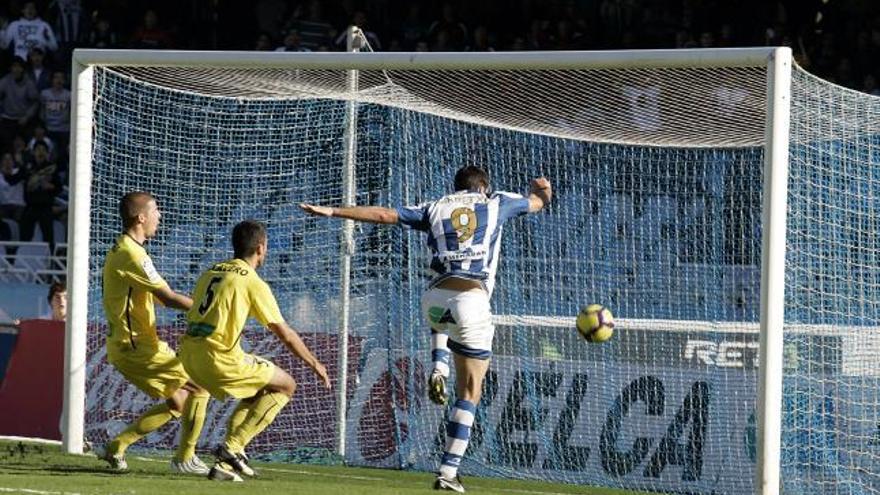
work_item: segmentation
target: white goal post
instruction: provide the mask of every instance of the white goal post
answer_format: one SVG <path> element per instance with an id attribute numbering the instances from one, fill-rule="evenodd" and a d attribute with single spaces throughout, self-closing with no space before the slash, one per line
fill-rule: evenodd
<path id="1" fill-rule="evenodd" d="M 757 493 L 776 494 L 780 489 L 780 455 L 782 412 L 782 389 L 787 187 L 789 156 L 789 111 L 792 81 L 792 57 L 790 48 L 759 47 L 753 48 L 571 52 L 437 53 L 289 53 L 110 50 L 76 49 L 73 55 L 72 93 L 73 105 L 71 148 L 68 283 L 70 303 L 66 327 L 63 429 L 63 447 L 66 452 L 79 453 L 83 451 L 87 371 L 86 334 L 89 323 L 89 282 L 96 277 L 94 263 L 90 263 L 90 203 L 92 196 L 94 73 L 96 67 L 150 67 L 367 71 L 372 70 L 436 71 L 451 70 L 498 70 L 511 71 L 612 69 L 766 67 L 766 124 L 765 128 L 760 311 L 760 363 L 757 404 L 757 466 L 755 484 Z M 344 450 L 345 433 L 343 417 L 339 444 Z M 342 385 L 346 383 L 347 364 L 340 369 Z M 343 390 L 340 408 L 345 411 L 345 394 Z M 353 191 L 345 200 L 357 198 Z M 348 309 L 343 305 L 340 314 Z"/>

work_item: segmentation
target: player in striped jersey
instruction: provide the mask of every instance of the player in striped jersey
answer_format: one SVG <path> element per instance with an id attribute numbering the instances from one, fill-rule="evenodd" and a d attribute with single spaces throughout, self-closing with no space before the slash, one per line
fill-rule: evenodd
<path id="1" fill-rule="evenodd" d="M 161 216 L 158 206 L 153 196 L 145 192 L 133 192 L 125 195 L 120 202 L 119 211 L 123 225 L 123 232 L 106 256 L 103 269 L 103 304 L 109 331 L 106 339 L 107 359 L 127 380 L 152 398 L 164 400 L 143 413 L 138 419 L 109 442 L 99 454 L 114 470 L 123 471 L 128 469 L 124 454 L 128 446 L 175 418 L 182 418 L 182 428 L 179 447 L 170 465 L 173 471 L 192 474 L 208 474 L 208 468 L 195 454 L 195 447 L 204 422 L 208 399 L 207 392 L 191 381 L 174 352 L 157 334 L 154 299 L 166 306 L 180 310 L 188 310 L 192 305 L 191 298 L 173 291 L 155 268 L 143 244 L 156 234 Z"/>
<path id="2" fill-rule="evenodd" d="M 401 224 L 427 233 L 427 243 L 432 253 L 431 268 L 435 274 L 422 298 L 421 309 L 432 330 L 432 357 L 434 369 L 429 380 L 429 395 L 434 402 L 445 404 L 450 351 L 455 355 L 457 400 L 447 422 L 447 438 L 435 489 L 465 492 L 457 475 L 458 467 L 467 447 L 477 405 L 481 397 L 482 383 L 488 369 L 494 332 L 490 307 L 490 300 L 500 253 L 500 238 L 504 222 L 514 217 L 539 211 L 550 201 L 552 194 L 550 182 L 543 177 L 532 180 L 529 197 L 500 191 L 489 194 L 489 175 L 483 170 L 472 165 L 458 169 L 454 179 L 455 192 L 432 202 L 413 207 L 388 208 L 367 206 L 331 207 L 301 204 L 301 208 L 309 214 L 383 224 Z"/>

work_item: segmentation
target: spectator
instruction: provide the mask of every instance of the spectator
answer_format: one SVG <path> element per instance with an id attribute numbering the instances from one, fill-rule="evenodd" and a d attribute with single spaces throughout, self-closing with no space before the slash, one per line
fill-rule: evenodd
<path id="1" fill-rule="evenodd" d="M 55 156 L 55 144 L 52 139 L 47 136 L 45 127 L 41 125 L 34 126 L 33 136 L 28 143 L 28 149 L 33 154 L 36 143 L 41 143 L 45 145 L 51 158 Z"/>
<path id="2" fill-rule="evenodd" d="M 831 74 L 834 70 L 840 58 L 837 51 L 835 38 L 833 34 L 829 32 L 824 34 L 820 39 L 818 48 L 814 48 L 813 53 L 808 55 L 812 62 L 814 70 L 818 73 L 824 75 Z"/>
<path id="3" fill-rule="evenodd" d="M 66 321 L 67 305 L 67 292 L 66 285 L 61 282 L 56 282 L 50 285 L 50 286 L 47 298 L 50 308 L 49 312 L 40 318 L 43 319 L 62 322 Z"/>
<path id="4" fill-rule="evenodd" d="M 705 31 L 700 34 L 699 40 L 699 44 L 700 48 L 711 48 L 715 46 L 715 38 L 714 34 L 710 31 Z"/>
<path id="5" fill-rule="evenodd" d="M 11 153 L 5 152 L 0 159 L 0 241 L 17 240 L 13 234 L 12 227 L 2 219 L 11 220 L 15 225 L 19 225 L 24 208 L 23 183 L 26 176 L 26 169 L 16 166 Z M 6 254 L 15 254 L 12 250 Z"/>
<path id="6" fill-rule="evenodd" d="M 399 52 L 404 51 L 401 43 L 399 39 L 395 37 L 391 39 L 390 43 L 389 43 L 387 51 L 392 52 Z"/>
<path id="7" fill-rule="evenodd" d="M 38 92 L 40 92 L 50 87 L 51 83 L 51 71 L 44 66 L 45 54 L 43 48 L 35 47 L 30 50 L 29 57 L 29 66 L 26 73 L 33 81 Z"/>
<path id="8" fill-rule="evenodd" d="M 861 90 L 866 93 L 876 96 L 880 96 L 880 88 L 877 83 L 877 77 L 872 74 L 867 74 L 863 80 L 863 86 Z"/>
<path id="9" fill-rule="evenodd" d="M 732 25 L 729 23 L 725 23 L 720 26 L 718 41 L 717 44 L 720 47 L 732 47 L 736 46 L 735 38 Z"/>
<path id="10" fill-rule="evenodd" d="M 598 11 L 599 19 L 599 25 L 603 32 L 606 41 L 614 38 L 617 33 L 620 33 L 630 27 L 632 19 L 632 14 L 636 8 L 633 0 L 601 0 Z M 682 17 L 687 17 L 690 12 L 684 11 Z M 689 27 L 687 21 L 683 21 L 684 27 Z"/>
<path id="11" fill-rule="evenodd" d="M 282 46 L 278 47 L 275 51 L 284 52 L 307 52 L 312 50 L 302 46 L 300 37 L 298 32 L 294 29 L 288 32 L 285 36 L 284 41 Z"/>
<path id="12" fill-rule="evenodd" d="M 352 20 L 358 12 L 357 0 L 340 0 L 335 9 L 330 13 L 334 16 L 330 23 L 336 26 L 346 26 L 350 24 Z"/>
<path id="13" fill-rule="evenodd" d="M 538 50 L 547 49 L 548 45 L 549 45 L 547 31 L 548 21 L 539 19 L 533 19 L 530 24 L 529 31 L 527 35 L 527 47 L 532 50 Z"/>
<path id="14" fill-rule="evenodd" d="M 0 105 L 3 109 L 0 113 L 0 145 L 6 146 L 19 131 L 26 131 L 31 121 L 37 114 L 39 99 L 39 95 L 33 82 L 25 74 L 25 65 L 23 60 L 17 57 L 13 59 L 9 74 L 0 79 Z"/>
<path id="15" fill-rule="evenodd" d="M 871 43 L 870 32 L 865 29 L 859 31 L 856 37 L 855 48 L 853 51 L 852 57 L 857 67 L 868 70 L 875 65 L 873 61 L 880 57 L 880 52 L 874 52 L 871 48 Z"/>
<path id="16" fill-rule="evenodd" d="M 15 165 L 22 168 L 28 169 L 33 160 L 33 157 L 28 147 L 26 142 L 21 134 L 17 133 L 13 138 L 12 143 L 12 155 Z"/>
<path id="17" fill-rule="evenodd" d="M 254 9 L 254 13 L 257 23 L 257 28 L 260 32 L 269 33 L 273 36 L 277 36 L 281 30 L 281 22 L 286 18 L 287 8 L 287 2 L 284 0 L 260 0 L 255 3 Z"/>
<path id="18" fill-rule="evenodd" d="M 410 50 L 415 48 L 417 43 L 423 39 L 427 34 L 427 27 L 421 16 L 421 9 L 418 2 L 411 2 L 408 6 L 407 15 L 401 25 L 400 33 L 402 37 L 402 45 L 405 49 Z"/>
<path id="19" fill-rule="evenodd" d="M 62 192 L 62 181 L 60 171 L 56 164 L 50 161 L 49 152 L 45 145 L 41 142 L 34 146 L 34 161 L 27 179 L 24 192 L 26 205 L 22 216 L 21 227 L 21 241 L 32 241 L 36 225 L 39 224 L 43 240 L 49 244 L 50 253 L 54 253 L 55 249 L 54 230 L 53 225 L 54 219 L 53 208 L 56 197 Z"/>
<path id="20" fill-rule="evenodd" d="M 445 32 L 451 49 L 459 50 L 463 49 L 465 42 L 468 38 L 468 34 L 466 26 L 458 20 L 453 3 L 443 3 L 441 18 L 433 22 L 428 30 L 428 36 L 437 42 L 437 38 L 441 32 Z"/>
<path id="21" fill-rule="evenodd" d="M 307 12 L 304 17 L 301 14 L 302 7 L 298 8 L 293 17 L 288 23 L 288 30 L 292 29 L 297 31 L 301 38 L 301 45 L 309 50 L 313 51 L 323 46 L 329 46 L 331 42 L 336 35 L 336 31 L 323 15 L 322 4 L 319 0 L 310 0 L 308 3 Z"/>
<path id="22" fill-rule="evenodd" d="M 46 132 L 49 138 L 56 144 L 56 155 L 60 163 L 67 164 L 67 150 L 70 128 L 71 104 L 71 93 L 64 87 L 65 77 L 63 72 L 57 71 L 52 74 L 52 84 L 50 88 L 43 90 L 40 96 L 41 102 L 41 118 L 45 124 Z"/>
<path id="23" fill-rule="evenodd" d="M 441 30 L 437 31 L 433 37 L 433 42 L 431 46 L 431 51 L 440 52 L 446 52 L 455 50 L 451 43 L 449 36 L 449 31 Z"/>
<path id="24" fill-rule="evenodd" d="M 96 20 L 94 27 L 90 32 L 88 36 L 88 46 L 101 49 L 110 49 L 119 47 L 118 38 L 115 32 L 111 30 L 111 25 L 108 19 L 101 17 Z"/>
<path id="25" fill-rule="evenodd" d="M 162 49 L 171 48 L 173 44 L 169 33 L 159 26 L 159 21 L 157 13 L 153 9 L 148 9 L 145 13 L 143 19 L 143 24 L 136 29 L 132 36 L 131 45 L 133 48 L 146 49 Z"/>
<path id="26" fill-rule="evenodd" d="M 470 46 L 468 47 L 468 51 L 489 52 L 495 51 L 494 47 L 490 44 L 488 30 L 484 25 L 479 25 L 474 30 Z"/>
<path id="27" fill-rule="evenodd" d="M 523 51 L 527 49 L 527 45 L 526 40 L 523 36 L 515 36 L 509 46 L 508 49 L 512 51 Z"/>
<path id="28" fill-rule="evenodd" d="M 675 48 L 695 48 L 697 44 L 692 35 L 687 30 L 681 29 L 676 32 L 675 37 Z"/>
<path id="29" fill-rule="evenodd" d="M 555 50 L 574 50 L 580 48 L 580 43 L 582 36 L 582 34 L 574 29 L 572 22 L 566 19 L 563 19 L 556 22 L 556 31 L 552 37 L 552 45 Z"/>
<path id="30" fill-rule="evenodd" d="M 23 181 L 26 177 L 26 168 L 18 166 L 15 162 L 11 153 L 5 151 L 0 158 L 0 217 L 13 219 L 18 222 L 24 209 Z"/>
<path id="31" fill-rule="evenodd" d="M 363 34 L 373 51 L 377 51 L 381 49 L 381 45 L 377 34 L 369 29 L 369 23 L 365 11 L 355 11 L 352 17 L 351 24 L 361 29 Z M 334 43 L 338 47 L 344 50 L 346 48 L 347 40 L 347 30 L 340 33 Z"/>
<path id="32" fill-rule="evenodd" d="M 641 10 L 636 30 L 639 34 L 639 44 L 643 44 L 646 46 L 655 46 L 664 42 L 671 37 L 670 25 L 674 25 L 674 15 L 663 9 L 657 6 L 646 6 Z M 582 33 L 589 32 L 586 28 L 586 23 L 577 17 L 571 16 L 563 16 L 563 19 L 570 19 L 575 25 L 575 31 Z"/>
<path id="33" fill-rule="evenodd" d="M 254 44 L 254 51 L 272 51 L 273 42 L 271 36 L 267 33 L 264 32 L 259 34 Z"/>
<path id="34" fill-rule="evenodd" d="M 23 60 L 27 59 L 30 50 L 34 47 L 39 47 L 47 51 L 54 51 L 59 47 L 54 32 L 49 24 L 38 17 L 35 2 L 25 2 L 22 11 L 22 17 L 7 26 L 2 42 L 2 47 L 7 48 L 11 42 L 13 46 L 13 55 Z"/>
<path id="35" fill-rule="evenodd" d="M 568 20 L 572 25 L 572 32 L 577 34 L 579 43 L 582 48 L 588 43 L 588 37 L 592 31 L 587 21 L 581 11 L 577 2 L 570 0 L 565 3 L 562 13 L 559 17 L 560 20 Z M 666 10 L 659 14 L 655 9 L 653 23 L 658 24 L 667 23 L 672 22 L 667 18 L 672 15 Z M 649 11 L 646 7 L 644 11 Z"/>
<path id="36" fill-rule="evenodd" d="M 72 48 L 80 39 L 80 31 L 82 20 L 82 4 L 81 0 L 54 0 L 50 3 L 56 10 L 55 20 L 58 36 L 58 40 L 63 47 Z"/>
<path id="37" fill-rule="evenodd" d="M 636 34 L 633 30 L 627 30 L 623 32 L 619 44 L 620 49 L 629 50 L 641 48 L 639 41 Z"/>

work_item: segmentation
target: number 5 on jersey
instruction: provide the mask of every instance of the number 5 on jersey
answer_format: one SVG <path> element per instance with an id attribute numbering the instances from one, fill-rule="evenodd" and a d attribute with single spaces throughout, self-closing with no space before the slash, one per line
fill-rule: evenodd
<path id="1" fill-rule="evenodd" d="M 213 302 L 215 295 L 213 288 L 215 284 L 222 281 L 222 277 L 213 277 L 210 281 L 207 287 L 203 300 L 198 309 L 198 312 L 202 315 L 204 315 L 210 307 Z"/>

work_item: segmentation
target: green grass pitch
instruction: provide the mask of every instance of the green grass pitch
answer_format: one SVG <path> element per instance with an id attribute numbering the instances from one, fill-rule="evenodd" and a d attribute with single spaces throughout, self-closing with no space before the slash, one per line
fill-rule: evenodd
<path id="1" fill-rule="evenodd" d="M 126 456 L 131 470 L 123 474 L 112 473 L 103 462 L 90 455 L 79 456 L 61 453 L 59 446 L 5 441 L 0 441 L 0 494 L 17 493 L 32 495 L 152 494 L 173 495 L 206 494 L 257 494 L 362 495 L 409 495 L 437 493 L 431 489 L 433 478 L 432 474 L 389 470 L 255 462 L 254 466 L 259 472 L 259 478 L 247 480 L 243 483 L 213 482 L 203 478 L 169 473 L 169 457 L 141 455 L 133 451 Z M 486 494 L 557 495 L 569 494 L 592 495 L 642 495 L 635 492 L 551 483 L 486 478 L 462 477 L 468 493 Z M 211 457 L 206 454 L 202 458 L 207 462 Z"/>

